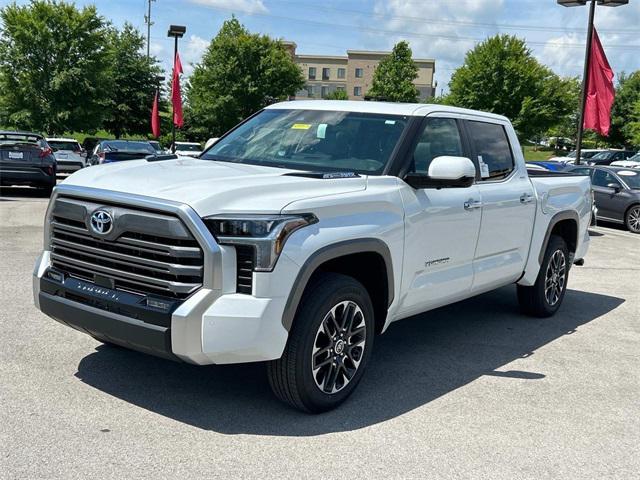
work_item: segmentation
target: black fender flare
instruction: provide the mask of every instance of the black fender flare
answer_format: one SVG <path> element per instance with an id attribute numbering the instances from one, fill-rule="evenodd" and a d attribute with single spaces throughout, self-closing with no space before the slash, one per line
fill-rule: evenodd
<path id="1" fill-rule="evenodd" d="M 576 211 L 567 210 L 569 211 L 563 211 L 556 214 L 552 217 L 548 225 L 546 233 L 541 246 L 538 259 L 540 265 L 542 265 L 547 246 L 549 242 L 551 234 L 555 226 L 560 222 L 566 220 L 572 220 L 576 222 L 577 237 L 579 234 L 579 217 Z M 576 246 L 578 241 L 578 237 L 575 238 Z"/>
<path id="2" fill-rule="evenodd" d="M 388 246 L 381 240 L 374 238 L 364 238 L 343 241 L 324 246 L 309 256 L 300 269 L 288 297 L 283 314 L 282 323 L 286 330 L 290 331 L 300 301 L 310 278 L 320 265 L 330 260 L 352 254 L 373 252 L 379 254 L 385 262 L 387 276 L 388 296 L 388 307 L 393 301 L 395 292 L 394 287 L 394 275 L 391 254 Z"/>

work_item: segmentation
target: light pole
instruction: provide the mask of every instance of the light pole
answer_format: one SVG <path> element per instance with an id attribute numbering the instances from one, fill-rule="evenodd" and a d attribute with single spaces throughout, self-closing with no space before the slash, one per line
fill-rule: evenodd
<path id="1" fill-rule="evenodd" d="M 590 2 L 590 6 L 584 66 L 581 94 L 581 99 L 576 147 L 576 157 L 575 164 L 579 166 L 582 148 L 581 146 L 584 132 L 584 117 L 588 88 L 588 77 L 594 25 L 594 21 L 596 5 L 616 7 L 628 4 L 629 0 L 557 0 L 557 3 L 565 7 L 571 7 L 584 6 Z"/>
<path id="2" fill-rule="evenodd" d="M 177 25 L 170 25 L 167 36 L 174 38 L 174 60 L 173 69 L 175 70 L 176 61 L 178 50 L 178 39 L 182 37 L 186 32 L 186 27 Z M 176 136 L 175 127 L 175 118 L 174 120 L 175 108 L 172 101 L 172 153 L 175 153 L 175 140 Z M 175 75 L 175 71 L 172 71 L 172 80 Z"/>

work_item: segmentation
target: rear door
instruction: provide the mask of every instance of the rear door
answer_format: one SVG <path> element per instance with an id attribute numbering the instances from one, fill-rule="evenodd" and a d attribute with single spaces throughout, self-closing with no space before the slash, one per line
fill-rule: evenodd
<path id="1" fill-rule="evenodd" d="M 519 145 L 513 129 L 506 123 L 498 120 L 484 119 L 480 120 L 466 120 L 465 125 L 475 159 L 479 165 L 481 176 L 478 187 L 482 202 L 482 216 L 480 232 L 474 260 L 474 278 L 472 292 L 486 291 L 515 281 L 522 275 L 529 252 L 536 207 L 535 192 L 532 184 L 528 177 L 522 153 L 518 150 L 514 151 L 511 145 Z"/>

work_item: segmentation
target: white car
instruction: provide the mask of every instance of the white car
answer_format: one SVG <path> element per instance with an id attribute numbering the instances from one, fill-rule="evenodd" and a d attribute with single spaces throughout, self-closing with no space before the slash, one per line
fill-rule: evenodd
<path id="1" fill-rule="evenodd" d="M 72 138 L 47 138 L 46 140 L 53 152 L 57 163 L 57 173 L 72 173 L 86 166 L 86 156 L 84 151 L 78 141 Z"/>
<path id="2" fill-rule="evenodd" d="M 201 144 L 196 142 L 176 142 L 172 150 L 174 154 L 181 156 L 198 157 L 202 153 L 203 149 Z"/>
<path id="3" fill-rule="evenodd" d="M 213 145 L 219 140 L 219 137 L 212 137 L 207 140 L 205 144 L 204 150 L 206 150 Z"/>
<path id="4" fill-rule="evenodd" d="M 523 312 L 540 317 L 551 316 L 561 307 L 572 265 L 583 261 L 589 242 L 588 228 L 592 201 L 589 177 L 555 172 L 528 172 L 517 137 L 509 120 L 501 116 L 440 105 L 345 101 L 294 101 L 269 106 L 223 136 L 201 159 L 134 160 L 81 170 L 55 189 L 46 214 L 44 250 L 36 264 L 33 281 L 35 303 L 40 310 L 54 319 L 105 342 L 196 365 L 266 361 L 270 383 L 277 397 L 302 411 L 319 412 L 336 407 L 354 391 L 370 360 L 376 336 L 396 321 L 514 283 Z"/>
<path id="5" fill-rule="evenodd" d="M 547 161 L 554 161 L 559 162 L 565 164 L 574 164 L 576 157 L 576 151 L 571 151 L 567 156 L 563 157 L 552 157 Z M 584 162 L 599 153 L 607 151 L 606 149 L 581 149 L 581 162 Z"/>
<path id="6" fill-rule="evenodd" d="M 626 160 L 621 160 L 615 161 L 610 164 L 612 166 L 616 166 L 630 168 L 640 168 L 640 153 L 639 153 L 631 157 Z"/>

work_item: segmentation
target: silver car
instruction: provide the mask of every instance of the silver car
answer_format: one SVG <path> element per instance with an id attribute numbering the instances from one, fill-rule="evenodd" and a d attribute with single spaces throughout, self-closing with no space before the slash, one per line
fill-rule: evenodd
<path id="1" fill-rule="evenodd" d="M 86 166 L 86 158 L 85 153 L 77 140 L 70 138 L 46 138 L 47 142 L 53 151 L 57 162 L 57 169 L 58 173 L 72 173 Z"/>

